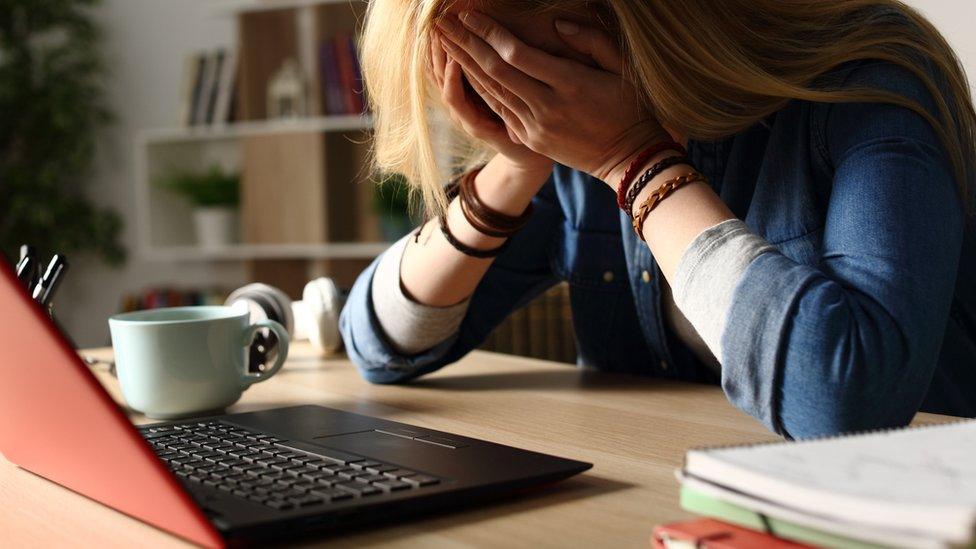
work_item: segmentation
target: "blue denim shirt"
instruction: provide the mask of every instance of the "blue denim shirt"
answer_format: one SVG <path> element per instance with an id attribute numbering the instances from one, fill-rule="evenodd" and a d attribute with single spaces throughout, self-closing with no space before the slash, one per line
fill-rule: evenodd
<path id="1" fill-rule="evenodd" d="M 732 403 L 780 434 L 799 438 L 907 424 L 918 410 L 976 417 L 976 255 L 945 148 L 923 118 L 905 108 L 882 104 L 821 104 L 794 100 L 761 124 L 719 142 L 690 142 L 688 153 L 732 212 L 778 250 L 760 255 L 750 264 L 735 290 L 722 343 L 721 376 L 704 365 L 666 328 L 661 307 L 661 274 L 647 246 L 638 240 L 605 184 L 560 165 L 535 200 L 535 217 L 495 262 L 477 288 L 458 334 L 428 351 L 408 357 L 397 353 L 386 339 L 373 312 L 370 287 L 376 261 L 357 279 L 339 323 L 348 354 L 371 383 L 400 383 L 453 363 L 478 346 L 504 317 L 558 281 L 568 281 L 580 364 L 603 370 L 720 384 Z M 835 71 L 836 85 L 887 89 L 920 102 L 929 112 L 938 113 L 922 82 L 905 70 L 885 63 L 862 63 Z"/>

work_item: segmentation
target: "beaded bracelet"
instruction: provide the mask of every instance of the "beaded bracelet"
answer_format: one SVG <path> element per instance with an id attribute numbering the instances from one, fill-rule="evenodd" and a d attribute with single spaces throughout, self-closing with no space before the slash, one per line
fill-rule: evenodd
<path id="1" fill-rule="evenodd" d="M 639 154 L 631 163 L 622 177 L 617 190 L 617 204 L 622 210 L 625 206 L 626 194 L 631 181 L 633 178 L 637 169 L 641 166 L 649 159 L 662 152 L 669 150 L 675 151 L 682 155 L 686 155 L 688 151 L 681 145 L 672 141 L 663 141 L 655 144 L 649 147 Z"/>
<path id="2" fill-rule="evenodd" d="M 481 168 L 477 168 L 463 175 L 460 179 L 460 206 L 465 218 L 472 227 L 479 232 L 488 236 L 499 238 L 508 238 L 515 234 L 527 224 L 533 214 L 533 208 L 531 202 L 525 209 L 522 214 L 515 216 L 508 215 L 493 209 L 484 204 L 478 195 L 474 182 Z"/>
<path id="3" fill-rule="evenodd" d="M 639 238 L 644 242 L 643 229 L 644 223 L 649 214 L 666 198 L 672 194 L 676 189 L 688 184 L 701 181 L 707 181 L 704 175 L 698 172 L 691 172 L 667 181 L 652 192 L 633 215 L 633 227 Z"/>
<path id="4" fill-rule="evenodd" d="M 655 164 L 644 173 L 630 188 L 626 197 L 624 210 L 628 216 L 632 216 L 633 204 L 640 192 L 654 179 L 667 169 L 676 165 L 683 164 L 691 164 L 687 156 L 672 156 L 664 159 Z"/>

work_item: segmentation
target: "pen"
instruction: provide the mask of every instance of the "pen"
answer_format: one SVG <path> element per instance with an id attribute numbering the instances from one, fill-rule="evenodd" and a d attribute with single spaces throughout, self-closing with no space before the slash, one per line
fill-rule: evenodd
<path id="1" fill-rule="evenodd" d="M 47 306 L 50 302 L 60 283 L 63 278 L 63 273 L 68 269 L 69 265 L 65 256 L 59 254 L 55 254 L 50 262 L 46 271 L 40 281 L 35 288 L 33 294 L 33 298 L 43 306 Z"/>
<path id="2" fill-rule="evenodd" d="M 38 282 L 41 265 L 39 261 L 35 247 L 28 244 L 22 244 L 20 247 L 20 260 L 18 263 L 18 278 L 26 285 L 29 294 L 33 294 L 34 288 Z M 27 269 L 24 273 L 21 269 L 22 266 Z M 25 260 L 30 263 L 24 265 Z"/>
<path id="3" fill-rule="evenodd" d="M 17 279 L 26 287 L 29 293 L 33 293 L 33 281 L 37 268 L 37 262 L 36 258 L 29 255 L 22 257 L 16 268 Z"/>

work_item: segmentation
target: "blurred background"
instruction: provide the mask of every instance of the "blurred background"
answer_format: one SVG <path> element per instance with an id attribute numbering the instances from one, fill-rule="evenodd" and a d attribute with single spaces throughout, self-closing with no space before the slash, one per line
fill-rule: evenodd
<path id="1" fill-rule="evenodd" d="M 355 38 L 367 3 L 357 0 L 0 0 L 0 250 L 15 260 L 19 244 L 30 241 L 46 259 L 53 252 L 65 252 L 73 263 L 56 300 L 57 320 L 79 347 L 109 345 L 107 316 L 123 310 L 181 304 L 220 303 L 229 291 L 254 280 L 271 284 L 298 298 L 306 281 L 324 274 L 347 289 L 364 266 L 411 226 L 402 181 L 393 176 L 380 181 L 366 169 L 371 116 L 364 109 Z M 519 313 L 493 335 L 487 347 L 526 355 L 571 360 L 573 353 L 565 288 L 556 288 Z M 913 0 L 908 2 L 930 17 L 952 43 L 971 77 L 976 74 L 976 3 L 972 0 Z"/>

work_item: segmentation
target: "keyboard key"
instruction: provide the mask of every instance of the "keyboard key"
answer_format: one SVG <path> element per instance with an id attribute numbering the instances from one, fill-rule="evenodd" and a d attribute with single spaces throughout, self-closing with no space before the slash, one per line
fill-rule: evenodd
<path id="1" fill-rule="evenodd" d="M 269 467 L 280 468 L 281 465 L 289 465 L 292 463 L 288 460 L 276 458 L 272 458 L 270 459 L 258 460 L 255 462 Z M 278 465 L 280 467 L 274 467 Z"/>
<path id="2" fill-rule="evenodd" d="M 326 502 L 323 497 L 315 495 L 307 495 L 301 498 L 294 499 L 291 501 L 301 507 L 307 507 L 316 505 L 320 505 Z"/>
<path id="3" fill-rule="evenodd" d="M 316 495 L 322 497 L 328 501 L 339 501 L 351 499 L 355 496 L 351 491 L 334 488 L 324 488 L 311 491 L 310 494 Z"/>
<path id="4" fill-rule="evenodd" d="M 258 461 L 275 459 L 275 455 L 264 452 L 254 452 L 249 454 L 242 457 L 243 460 L 250 462 L 254 462 Z"/>
<path id="5" fill-rule="evenodd" d="M 409 483 L 397 480 L 388 479 L 383 481 L 373 482 L 373 486 L 380 488 L 386 491 L 395 491 L 399 490 L 408 489 L 412 486 Z"/>
<path id="6" fill-rule="evenodd" d="M 248 495 L 248 499 L 257 503 L 264 503 L 269 500 L 271 496 L 267 494 L 262 494 L 257 493 Z"/>
<path id="7" fill-rule="evenodd" d="M 404 477 L 402 480 L 413 485 L 418 486 L 425 486 L 436 485 L 441 481 L 439 479 L 431 476 L 425 475 L 413 475 L 415 476 Z"/>
<path id="8" fill-rule="evenodd" d="M 344 479 L 337 476 L 319 476 L 313 480 L 319 485 L 324 486 L 331 486 L 340 482 L 344 482 Z"/>
<path id="9" fill-rule="evenodd" d="M 364 496 L 377 494 L 383 491 L 365 482 L 353 481 L 345 481 L 335 485 L 336 488 L 347 490 L 356 495 Z"/>
<path id="10" fill-rule="evenodd" d="M 379 466 L 369 467 L 365 470 L 375 474 L 380 474 L 399 469 L 395 466 L 391 465 L 377 465 Z"/>
<path id="11" fill-rule="evenodd" d="M 277 510 L 286 510 L 291 509 L 295 506 L 292 503 L 280 500 L 274 499 L 268 499 L 264 504 L 268 506 Z"/>
<path id="12" fill-rule="evenodd" d="M 383 465 L 379 462 L 370 460 L 365 460 L 367 461 L 356 462 L 349 464 L 353 467 L 359 469 L 364 469 L 369 467 L 373 467 Z"/>
<path id="13" fill-rule="evenodd" d="M 389 477 L 397 479 L 412 476 L 419 474 L 414 471 L 409 470 L 405 469 L 396 469 L 394 470 L 385 472 L 384 474 Z"/>
<path id="14" fill-rule="evenodd" d="M 361 474 L 355 478 L 361 481 L 369 483 L 376 482 L 386 481 L 390 479 L 384 475 L 380 474 Z"/>
<path id="15" fill-rule="evenodd" d="M 317 487 L 318 485 L 313 482 L 306 481 L 302 482 L 298 482 L 292 485 L 291 484 L 291 489 L 298 490 L 298 491 L 307 492 L 307 491 Z"/>

